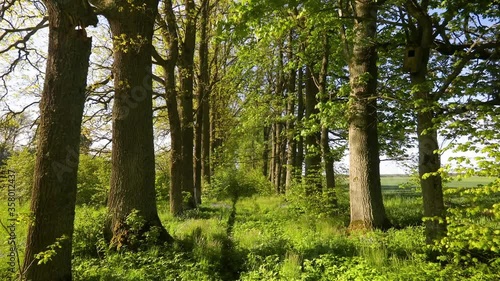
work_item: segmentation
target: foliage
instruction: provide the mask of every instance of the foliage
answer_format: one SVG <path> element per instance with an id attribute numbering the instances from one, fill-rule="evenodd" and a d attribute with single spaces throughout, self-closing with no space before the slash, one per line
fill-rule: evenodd
<path id="1" fill-rule="evenodd" d="M 268 194 L 271 192 L 272 188 L 270 184 L 265 177 L 255 170 L 244 171 L 234 167 L 222 167 L 217 169 L 210 184 L 206 188 L 204 193 L 207 198 L 216 199 L 231 199 L 236 200 L 242 197 L 247 197 L 258 194 Z"/>
<path id="2" fill-rule="evenodd" d="M 38 260 L 37 265 L 45 264 L 51 261 L 53 256 L 57 255 L 57 249 L 64 247 L 61 245 L 64 241 L 68 240 L 69 237 L 65 235 L 60 236 L 62 237 L 57 238 L 55 242 L 53 244 L 46 246 L 47 250 L 43 251 L 39 253 L 35 254 L 35 259 L 37 259 Z"/>
<path id="3" fill-rule="evenodd" d="M 481 186 L 470 188 L 459 188 L 447 190 L 447 194 L 451 199 L 447 217 L 448 228 L 448 232 L 447 236 L 437 243 L 436 248 L 443 251 L 440 260 L 459 265 L 463 264 L 467 265 L 481 263 L 486 263 L 496 268 L 500 267 L 500 205 L 498 201 L 500 197 L 500 179 L 497 180 L 485 186 Z"/>
<path id="4" fill-rule="evenodd" d="M 103 157 L 94 157 L 90 155 L 82 154 L 84 155 L 80 155 L 80 160 L 78 170 L 77 200 L 77 205 L 88 204 L 86 205 L 100 206 L 104 205 L 107 199 L 109 188 L 109 181 L 111 170 L 111 164 L 109 160 Z"/>
<path id="5" fill-rule="evenodd" d="M 97 209 L 91 206 L 83 205 L 77 207 L 76 211 L 75 226 L 73 237 L 73 255 L 81 257 L 95 257 L 104 256 L 107 245 L 104 239 L 103 230 L 103 226 L 106 218 L 105 209 Z"/>
<path id="6" fill-rule="evenodd" d="M 33 183 L 33 176 L 35 165 L 35 155 L 32 151 L 27 148 L 15 152 L 10 156 L 6 162 L 7 168 L 16 172 L 16 196 L 23 202 L 28 201 L 30 197 Z"/>

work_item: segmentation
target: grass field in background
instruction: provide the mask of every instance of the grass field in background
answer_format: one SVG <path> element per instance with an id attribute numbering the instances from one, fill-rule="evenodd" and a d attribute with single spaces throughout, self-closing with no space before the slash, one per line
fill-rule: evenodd
<path id="1" fill-rule="evenodd" d="M 391 189 L 396 187 L 400 187 L 402 185 L 410 184 L 411 186 L 415 186 L 415 181 L 416 179 L 410 176 L 406 175 L 387 175 L 389 176 L 381 175 L 381 182 L 383 189 Z M 445 184 L 446 187 L 474 187 L 480 185 L 485 185 L 495 180 L 495 178 L 491 177 L 486 177 L 475 176 L 461 180 L 453 180 Z"/>

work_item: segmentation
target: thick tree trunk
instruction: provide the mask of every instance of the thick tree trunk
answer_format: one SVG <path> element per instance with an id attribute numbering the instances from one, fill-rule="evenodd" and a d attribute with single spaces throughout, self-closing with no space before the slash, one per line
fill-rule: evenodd
<path id="1" fill-rule="evenodd" d="M 108 15 L 108 19 L 114 38 L 124 38 L 125 42 L 114 41 L 114 60 L 115 98 L 113 106 L 113 136 L 112 167 L 108 207 L 109 219 L 105 228 L 105 237 L 110 240 L 112 247 L 118 248 L 124 245 L 130 245 L 133 241 L 129 239 L 130 227 L 125 222 L 126 218 L 133 210 L 137 210 L 140 216 L 145 220 L 145 224 L 141 232 L 147 231 L 154 226 L 160 228 L 160 242 L 172 239 L 161 224 L 157 212 L 155 192 L 155 171 L 152 100 L 152 76 L 151 72 L 152 64 L 152 42 L 153 28 L 158 4 L 157 0 L 150 0 L 143 3 L 145 9 L 134 9 L 132 3 L 123 9 L 110 11 Z"/>
<path id="2" fill-rule="evenodd" d="M 208 48 L 209 40 L 208 36 L 209 12 L 210 0 L 204 0 L 202 4 L 201 38 L 199 54 L 200 66 L 200 81 L 199 86 L 203 91 L 201 108 L 202 114 L 202 150 L 201 154 L 202 162 L 202 178 L 206 183 L 210 184 L 211 175 L 210 168 L 210 117 L 209 113 L 210 107 L 209 108 L 210 88 L 210 77 L 208 53 Z M 201 202 L 201 189 L 198 195 L 200 204 Z"/>
<path id="3" fill-rule="evenodd" d="M 321 133 L 321 151 L 323 162 L 323 168 L 325 173 L 326 181 L 326 188 L 331 189 L 335 187 L 334 168 L 334 163 L 333 158 L 330 151 L 329 140 L 329 131 L 328 127 L 324 124 L 322 124 Z M 329 63 L 330 47 L 328 34 L 325 33 L 323 36 L 323 55 L 320 73 L 319 78 L 319 89 L 320 95 L 322 102 L 326 103 L 330 99 L 326 89 L 327 87 L 327 83 L 326 81 Z"/>
<path id="4" fill-rule="evenodd" d="M 175 68 L 178 60 L 179 50 L 175 16 L 172 4 L 172 0 L 166 0 L 165 3 L 163 13 L 165 17 L 165 21 L 161 22 L 163 38 L 168 47 L 167 58 L 164 64 L 165 80 L 165 96 L 167 107 L 167 112 L 169 121 L 171 145 L 170 156 L 170 189 L 169 193 L 170 201 L 170 212 L 174 215 L 178 215 L 182 213 L 183 209 L 182 184 L 183 177 L 182 150 L 182 134 L 180 116 L 178 109 L 178 103 L 176 87 Z"/>
<path id="5" fill-rule="evenodd" d="M 349 108 L 349 133 L 350 173 L 349 178 L 351 219 L 349 228 L 353 230 L 364 229 L 385 228 L 389 227 L 390 223 L 386 215 L 382 196 L 380 179 L 378 133 L 377 128 L 377 56 L 375 40 L 376 30 L 377 5 L 375 1 L 355 0 L 355 7 L 357 18 L 355 22 L 354 31 L 353 53 L 349 65 L 351 89 Z"/>
<path id="6" fill-rule="evenodd" d="M 440 156 L 437 152 L 439 148 L 437 137 L 437 132 L 433 120 L 435 113 L 432 107 L 435 99 L 428 85 L 427 77 L 430 49 L 433 42 L 433 35 L 432 20 L 428 15 L 415 12 L 418 24 L 418 31 L 411 40 L 419 46 L 422 57 L 417 71 L 411 74 L 411 83 L 414 90 L 414 98 L 419 106 L 416 107 L 417 121 L 417 128 L 419 155 L 419 174 L 423 197 L 424 217 L 429 218 L 425 223 L 426 242 L 430 244 L 437 240 L 442 238 L 446 233 L 446 217 L 443 196 L 442 178 L 438 172 L 441 166 L 440 160 Z"/>
<path id="7" fill-rule="evenodd" d="M 87 37 L 84 30 L 74 30 L 78 23 L 83 27 L 97 24 L 97 19 L 87 2 L 77 1 L 68 1 L 66 7 L 53 1 L 45 1 L 49 19 L 49 45 L 44 87 L 40 104 L 40 121 L 38 131 L 38 144 L 31 203 L 31 209 L 34 219 L 29 225 L 23 269 L 25 273 L 23 280 L 52 281 L 72 281 L 71 266 L 72 239 L 75 210 L 79 156 L 80 133 L 85 97 L 85 92 L 91 47 L 91 39 Z M 47 250 L 48 245 L 53 245 L 60 241 L 60 248 L 55 247 L 56 253 L 48 263 L 38 265 L 34 255 Z"/>
<path id="8" fill-rule="evenodd" d="M 312 132 L 307 135 L 305 139 L 306 148 L 305 163 L 306 195 L 321 191 L 322 185 L 320 176 L 321 164 L 320 141 L 321 135 L 320 137 L 321 132 Z M 305 118 L 309 126 L 311 126 L 312 122 L 316 122 L 314 115 L 318 114 L 318 110 L 316 106 L 318 103 L 317 95 L 319 90 L 314 81 L 314 76 L 309 65 L 306 69 L 306 87 L 305 110 Z"/>
<path id="9" fill-rule="evenodd" d="M 433 117 L 434 112 L 432 110 L 426 111 L 417 111 L 417 129 L 419 148 L 419 169 L 420 183 L 422 190 L 424 209 L 424 217 L 429 218 L 425 223 L 426 242 L 430 244 L 436 240 L 442 238 L 446 233 L 446 218 L 443 195 L 442 179 L 438 172 L 441 165 L 440 160 L 440 156 L 437 152 L 439 148 L 437 137 L 437 132 L 434 128 Z M 428 105 L 432 101 L 427 93 L 420 92 L 415 94 L 417 99 L 424 99 Z M 431 172 L 431 176 L 423 177 Z M 412 79 L 412 84 L 416 81 Z"/>
<path id="10" fill-rule="evenodd" d="M 180 51 L 179 70 L 180 89 L 181 99 L 181 117 L 183 148 L 183 192 L 190 197 L 186 202 L 186 208 L 191 209 L 196 207 L 195 196 L 194 178 L 193 177 L 194 173 L 193 169 L 194 161 L 193 153 L 194 143 L 193 95 L 194 77 L 194 57 L 196 34 L 195 4 L 193 0 L 186 0 L 185 3 L 186 22 L 184 38 Z"/>

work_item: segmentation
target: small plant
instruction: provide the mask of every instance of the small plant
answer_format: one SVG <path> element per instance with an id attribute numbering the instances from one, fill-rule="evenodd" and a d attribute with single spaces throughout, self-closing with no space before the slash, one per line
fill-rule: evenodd
<path id="1" fill-rule="evenodd" d="M 68 236 L 66 235 L 62 235 L 62 236 L 58 238 L 57 237 L 55 242 L 47 247 L 47 250 L 39 253 L 35 254 L 35 259 L 39 261 L 37 263 L 38 265 L 45 264 L 51 261 L 53 257 L 57 254 L 57 249 L 63 248 L 62 247 L 62 243 L 67 240 L 68 240 Z"/>

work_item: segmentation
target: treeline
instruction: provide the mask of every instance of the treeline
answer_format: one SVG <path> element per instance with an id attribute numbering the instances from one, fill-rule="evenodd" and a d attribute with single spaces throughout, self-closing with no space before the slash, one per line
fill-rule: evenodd
<path id="1" fill-rule="evenodd" d="M 38 14 L 40 22 L 29 29 L 17 20 L 15 28 L 2 28 L 2 53 L 18 52 L 19 56 L 8 57 L 11 69 L 28 55 L 30 39 L 36 30 L 48 27 L 48 49 L 36 136 L 37 141 L 31 200 L 33 222 L 29 228 L 23 271 L 30 280 L 71 280 L 71 246 L 78 181 L 79 156 L 110 152 L 110 185 L 105 199 L 108 215 L 104 231 L 111 248 L 135 247 L 125 218 L 135 211 L 145 220 L 142 235 L 153 229 L 159 233 L 158 244 L 174 240 L 157 217 L 156 188 L 158 166 L 168 167 L 170 212 L 175 215 L 197 208 L 218 169 L 257 170 L 271 182 L 277 194 L 287 194 L 295 185 L 308 199 L 328 191 L 334 198 L 336 183 L 335 164 L 349 151 L 350 230 L 388 229 L 392 226 L 385 212 L 380 181 L 380 156 L 403 161 L 408 159 L 407 149 L 418 147 L 418 169 L 422 193 L 427 242 L 431 243 L 444 237 L 447 229 L 446 213 L 443 195 L 443 180 L 447 170 L 441 164 L 438 134 L 450 138 L 468 136 L 469 142 L 455 146 L 460 151 L 478 150 L 488 155 L 479 160 L 482 175 L 498 176 L 498 166 L 491 160 L 498 156 L 497 113 L 499 103 L 499 6 L 489 1 L 464 2 L 445 1 L 229 1 L 225 0 L 69 1 L 45 0 L 42 6 L 34 5 L 28 12 Z M 22 0 L 13 0 L 1 6 L 2 18 L 23 19 Z M 35 257 L 57 240 L 61 247 L 49 262 L 38 265 Z M 104 31 L 89 38 L 87 27 L 97 25 Z M 4 151 L 13 150 L 12 138 L 5 137 Z M 475 174 L 477 169 L 466 166 L 464 173 Z M 101 145 L 106 139 L 112 146 L 111 151 Z M 19 112 L 6 115 L 14 121 Z M 6 69 L 2 77 L 11 75 Z"/>

